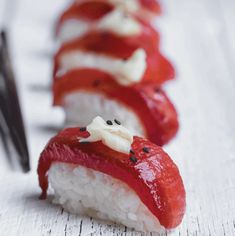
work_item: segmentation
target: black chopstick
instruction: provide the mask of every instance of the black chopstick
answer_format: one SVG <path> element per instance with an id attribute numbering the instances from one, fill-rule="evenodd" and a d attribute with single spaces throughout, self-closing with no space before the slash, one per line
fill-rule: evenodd
<path id="1" fill-rule="evenodd" d="M 0 108 L 2 112 L 2 119 L 5 119 L 0 124 L 1 125 L 6 125 L 9 132 L 9 135 L 17 153 L 18 157 L 17 157 L 23 171 L 26 172 L 30 170 L 29 158 L 29 154 L 27 144 L 25 132 L 20 106 L 12 68 L 8 48 L 6 31 L 2 31 L 0 35 L 1 35 L 0 42 L 0 95 Z M 3 136 L 3 143 L 5 147 L 5 150 L 7 150 L 6 140 Z M 11 159 L 8 152 L 8 158 Z"/>

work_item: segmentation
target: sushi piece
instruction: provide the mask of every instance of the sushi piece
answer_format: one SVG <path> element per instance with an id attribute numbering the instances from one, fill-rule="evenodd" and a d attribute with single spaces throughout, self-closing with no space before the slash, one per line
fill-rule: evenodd
<path id="1" fill-rule="evenodd" d="M 101 117 L 96 117 L 87 127 L 77 128 L 69 128 L 62 131 L 57 135 L 51 139 L 40 156 L 38 167 L 39 184 L 42 190 L 41 199 L 45 199 L 47 195 L 48 184 L 54 189 L 54 203 L 60 204 L 64 209 L 72 213 L 113 221 L 142 232 L 158 232 L 164 229 L 171 229 L 176 227 L 181 223 L 185 210 L 185 192 L 182 180 L 178 169 L 166 152 L 164 152 L 162 148 L 141 137 L 133 136 L 130 131 L 123 127 L 118 120 L 109 120 L 105 122 Z"/>
<path id="2" fill-rule="evenodd" d="M 95 116 L 100 115 L 106 119 L 111 118 L 117 118 L 136 135 L 147 137 L 153 142 L 159 145 L 163 145 L 173 138 L 177 132 L 178 128 L 178 123 L 176 110 L 163 90 L 144 77 L 143 82 L 126 86 L 121 83 L 114 77 L 100 70 L 88 69 L 77 69 L 71 70 L 66 73 L 55 78 L 53 87 L 54 105 L 61 106 L 64 108 L 66 115 L 66 121 L 67 125 L 86 126 Z"/>
<path id="3" fill-rule="evenodd" d="M 56 36 L 60 43 L 64 43 L 76 38 L 78 38 L 82 36 L 91 30 L 98 30 L 101 32 L 111 32 L 120 36 L 124 37 L 137 36 L 148 37 L 154 44 L 158 44 L 159 40 L 159 35 L 152 27 L 149 23 L 141 19 L 137 16 L 134 16 L 124 11 L 119 7 L 114 7 L 110 2 L 104 1 L 84 1 L 86 2 L 76 3 L 72 4 L 61 16 L 58 22 L 56 29 Z"/>
<path id="4" fill-rule="evenodd" d="M 172 66 L 165 57 L 162 56 L 155 41 L 151 39 L 147 33 L 147 35 L 143 34 L 139 36 L 129 37 L 122 37 L 109 32 L 91 31 L 82 37 L 71 41 L 62 45 L 60 49 L 55 56 L 54 61 L 54 75 L 66 71 L 76 68 L 90 68 L 102 70 L 109 73 L 114 76 L 120 78 L 125 78 L 129 85 L 131 83 L 141 82 L 142 78 L 147 77 L 151 80 L 155 81 L 155 83 L 161 84 L 166 81 L 174 78 L 174 70 Z"/>

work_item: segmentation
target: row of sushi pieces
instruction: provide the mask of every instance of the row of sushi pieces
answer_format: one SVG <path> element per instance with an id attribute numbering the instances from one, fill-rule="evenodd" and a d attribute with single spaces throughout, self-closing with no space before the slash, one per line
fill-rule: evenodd
<path id="1" fill-rule="evenodd" d="M 77 0 L 61 15 L 56 28 L 56 37 L 60 45 L 54 59 L 53 86 L 54 105 L 58 105 L 64 108 L 66 116 L 66 125 L 77 127 L 63 130 L 49 141 L 40 157 L 38 166 L 39 184 L 42 190 L 41 198 L 46 199 L 49 182 L 54 191 L 54 202 L 61 205 L 69 212 L 87 215 L 93 217 L 114 221 L 143 232 L 158 232 L 165 229 L 173 229 L 181 223 L 185 210 L 185 191 L 178 168 L 161 146 L 168 142 L 177 133 L 178 123 L 176 110 L 161 86 L 166 81 L 174 78 L 174 69 L 165 57 L 161 53 L 159 49 L 159 35 L 151 24 L 152 18 L 160 13 L 160 6 L 156 0 Z"/>

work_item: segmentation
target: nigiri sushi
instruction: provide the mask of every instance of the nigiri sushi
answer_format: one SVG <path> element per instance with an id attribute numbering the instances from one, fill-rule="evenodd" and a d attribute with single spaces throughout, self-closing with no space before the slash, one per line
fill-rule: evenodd
<path id="1" fill-rule="evenodd" d="M 86 126 L 95 116 L 100 115 L 106 119 L 111 118 L 117 118 L 136 135 L 147 137 L 151 141 L 159 145 L 163 145 L 177 134 L 178 126 L 177 112 L 164 91 L 146 78 L 144 78 L 142 83 L 138 83 L 126 86 L 121 84 L 116 78 L 100 70 L 88 69 L 77 69 L 71 70 L 64 74 L 60 75 L 55 78 L 53 87 L 54 105 L 61 106 L 64 108 L 66 115 L 66 121 L 67 125 Z"/>
<path id="2" fill-rule="evenodd" d="M 64 209 L 72 213 L 113 221 L 142 232 L 158 232 L 164 229 L 173 229 L 181 223 L 185 210 L 185 192 L 183 183 L 178 169 L 169 156 L 164 152 L 162 148 L 141 137 L 134 136 L 126 128 L 122 126 L 118 120 L 112 120 L 104 121 L 101 117 L 97 117 L 86 127 L 65 129 L 49 141 L 40 157 L 38 167 L 39 184 L 42 190 L 41 198 L 45 200 L 49 183 L 54 190 L 54 203 L 60 204 Z"/>
<path id="3" fill-rule="evenodd" d="M 148 43 L 151 43 L 158 44 L 159 36 L 157 32 L 152 28 L 151 24 L 141 19 L 137 16 L 134 16 L 124 11 L 119 7 L 114 7 L 110 2 L 104 1 L 87 1 L 79 3 L 73 3 L 69 8 L 64 11 L 59 20 L 56 29 L 56 37 L 60 43 L 64 43 L 76 38 L 82 37 L 83 35 L 92 30 L 98 30 L 101 32 L 111 32 L 120 36 L 125 37 L 139 37 L 140 40 L 148 37 Z"/>
<path id="4" fill-rule="evenodd" d="M 125 78 L 125 81 L 131 81 L 135 83 L 141 81 L 143 77 L 147 77 L 156 83 L 161 84 L 166 81 L 174 78 L 174 70 L 172 66 L 165 57 L 162 56 L 155 41 L 148 36 L 143 35 L 132 37 L 122 37 L 110 32 L 91 31 L 82 37 L 68 42 L 62 45 L 60 49 L 55 56 L 54 61 L 54 75 L 63 71 L 67 71 L 76 68 L 92 68 L 102 70 L 109 73 L 114 76 Z"/>

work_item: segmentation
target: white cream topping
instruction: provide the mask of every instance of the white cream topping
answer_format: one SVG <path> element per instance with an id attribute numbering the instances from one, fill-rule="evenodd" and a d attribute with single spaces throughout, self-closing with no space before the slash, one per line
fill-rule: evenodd
<path id="1" fill-rule="evenodd" d="M 119 59 L 110 57 L 109 56 L 92 53 L 83 52 L 78 50 L 63 54 L 60 59 L 60 65 L 61 69 L 69 70 L 76 68 L 85 68 L 83 67 L 99 69 L 107 72 L 114 76 L 118 83 L 125 85 L 129 85 L 137 82 L 141 80 L 145 71 L 147 66 L 146 63 L 146 52 L 142 49 L 137 49 L 128 60 Z"/>
<path id="2" fill-rule="evenodd" d="M 138 0 L 109 0 L 107 1 L 114 5 L 122 8 L 127 11 L 131 12 L 135 12 L 139 10 L 141 8 Z"/>
<path id="3" fill-rule="evenodd" d="M 101 117 L 97 116 L 87 127 L 87 130 L 90 134 L 91 135 L 87 138 L 80 139 L 80 143 L 86 141 L 91 142 L 102 141 L 103 144 L 116 151 L 121 152 L 127 154 L 129 154 L 133 140 L 133 136 L 128 129 L 127 129 L 121 125 L 117 125 L 114 121 L 112 125 L 108 125 Z"/>
<path id="4" fill-rule="evenodd" d="M 139 16 L 144 19 L 151 20 L 155 14 L 150 11 L 152 10 L 147 9 L 140 4 L 140 0 L 105 0 L 108 2 L 112 4 L 116 7 L 118 7 L 127 12 L 133 13 L 138 15 Z"/>
<path id="5" fill-rule="evenodd" d="M 104 17 L 101 20 L 98 24 L 98 29 L 103 30 L 105 30 L 113 32 L 119 35 L 128 36 L 139 34 L 141 31 L 141 27 L 139 23 L 132 17 L 124 12 L 124 11 L 119 8 L 116 9 L 109 14 L 108 14 Z"/>

